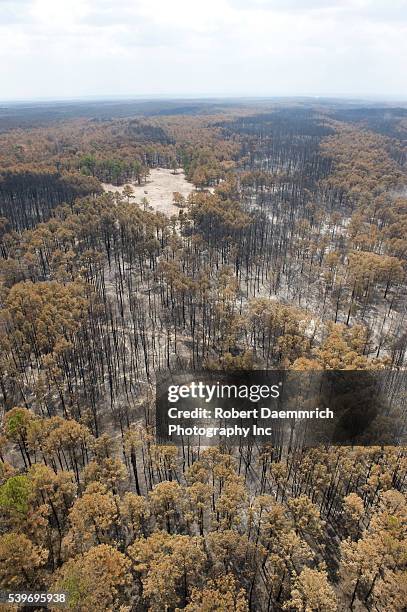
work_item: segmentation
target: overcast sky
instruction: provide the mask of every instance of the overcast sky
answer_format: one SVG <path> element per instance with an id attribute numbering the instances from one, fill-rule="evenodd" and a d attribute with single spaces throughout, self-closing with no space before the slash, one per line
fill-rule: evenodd
<path id="1" fill-rule="evenodd" d="M 301 95 L 399 96 L 407 99 L 407 0 L 0 0 L 0 99 L 71 98 L 87 96 L 210 95 L 244 95 L 248 96 Z"/>

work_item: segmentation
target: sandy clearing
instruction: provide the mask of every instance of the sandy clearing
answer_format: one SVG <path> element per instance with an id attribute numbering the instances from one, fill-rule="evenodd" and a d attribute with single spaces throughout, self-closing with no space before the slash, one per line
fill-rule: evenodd
<path id="1" fill-rule="evenodd" d="M 149 204 L 154 210 L 159 211 L 169 216 L 179 213 L 179 208 L 173 205 L 173 192 L 179 192 L 186 198 L 194 189 L 194 185 L 186 180 L 184 172 L 179 171 L 174 175 L 171 169 L 160 168 L 156 169 L 152 169 L 146 183 L 141 185 L 130 183 L 133 188 L 135 199 L 130 201 L 139 203 L 144 197 L 148 199 Z M 122 193 L 124 186 L 115 186 L 111 184 L 101 183 L 105 191 Z"/>

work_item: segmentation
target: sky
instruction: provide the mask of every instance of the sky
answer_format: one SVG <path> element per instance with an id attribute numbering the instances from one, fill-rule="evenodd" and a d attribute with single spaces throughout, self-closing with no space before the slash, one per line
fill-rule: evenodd
<path id="1" fill-rule="evenodd" d="M 396 98 L 407 99 L 407 0 L 0 0 L 0 100 L 59 99 L 88 97 L 137 96 L 291 96 L 298 95 Z"/>

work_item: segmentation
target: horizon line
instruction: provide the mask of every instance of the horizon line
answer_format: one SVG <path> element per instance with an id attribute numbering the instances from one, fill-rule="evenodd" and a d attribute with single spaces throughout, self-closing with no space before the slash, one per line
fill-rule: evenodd
<path id="1" fill-rule="evenodd" d="M 209 93 L 195 94 L 182 93 L 176 94 L 122 94 L 81 95 L 69 97 L 62 96 L 48 97 L 36 97 L 6 98 L 0 99 L 0 105 L 11 104 L 22 104 L 59 103 L 92 102 L 106 102 L 135 101 L 139 102 L 156 100 L 167 101 L 191 101 L 196 100 L 217 101 L 221 100 L 225 101 L 263 101 L 284 99 L 330 100 L 369 101 L 396 102 L 407 102 L 407 94 L 364 94 L 338 93 L 327 94 L 323 93 L 273 94 L 225 94 L 219 93 L 207 94 Z"/>

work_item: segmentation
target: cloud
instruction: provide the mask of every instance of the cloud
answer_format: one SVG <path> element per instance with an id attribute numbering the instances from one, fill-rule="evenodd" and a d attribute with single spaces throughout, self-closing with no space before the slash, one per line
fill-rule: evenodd
<path id="1" fill-rule="evenodd" d="M 247 11 L 259 10 L 268 11 L 294 12 L 301 13 L 309 12 L 326 13 L 335 13 L 338 18 L 362 18 L 372 20 L 380 19 L 382 21 L 407 20 L 407 4 L 406 0 L 392 0 L 392 2 L 387 2 L 384 0 L 230 0 L 230 4 L 236 8 Z"/>
<path id="2" fill-rule="evenodd" d="M 30 4 L 30 0 L 0 0 L 0 25 L 25 23 L 29 23 L 31 19 L 27 9 L 29 8 Z"/>
<path id="3" fill-rule="evenodd" d="M 298 11 L 302 12 L 312 10 L 336 8 L 341 5 L 335 0 L 256 0 L 230 0 L 230 4 L 235 7 L 246 10 L 254 10 L 258 9 L 276 11 Z M 345 0 L 341 4 L 349 4 Z"/>
<path id="4" fill-rule="evenodd" d="M 403 77 L 407 60 L 407 1 L 401 0 L 301 0 L 171 0 L 0 0 L 0 76 L 3 86 L 0 98 L 43 97 L 72 97 L 88 95 L 208 94 L 219 95 L 280 95 L 284 94 L 347 95 L 407 95 L 407 82 Z"/>

